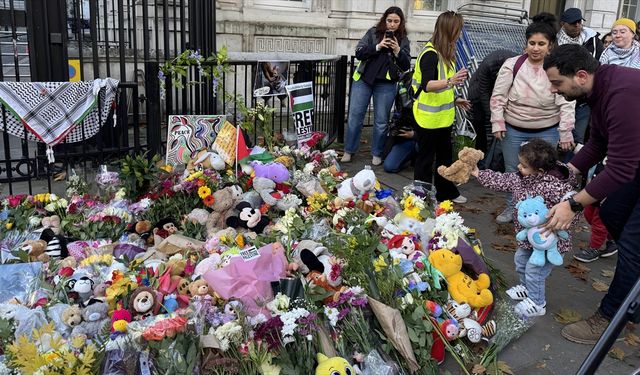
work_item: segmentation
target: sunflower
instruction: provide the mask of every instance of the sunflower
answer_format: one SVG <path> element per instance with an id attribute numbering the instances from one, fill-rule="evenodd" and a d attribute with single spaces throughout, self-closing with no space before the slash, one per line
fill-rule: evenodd
<path id="1" fill-rule="evenodd" d="M 204 201 L 205 206 L 210 207 L 215 203 L 215 198 L 211 195 L 209 195 L 203 198 L 203 203 Z"/>
<path id="2" fill-rule="evenodd" d="M 205 186 L 201 186 L 198 190 L 198 194 L 201 199 L 205 199 L 206 197 L 211 196 L 211 190 L 209 187 Z"/>

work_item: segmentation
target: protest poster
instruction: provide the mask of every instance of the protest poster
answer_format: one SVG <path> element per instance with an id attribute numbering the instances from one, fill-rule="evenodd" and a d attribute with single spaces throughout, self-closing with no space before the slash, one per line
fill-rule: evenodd
<path id="1" fill-rule="evenodd" d="M 209 149 L 213 144 L 217 135 L 221 128 L 226 116 L 222 115 L 170 115 L 168 122 L 167 149 L 166 154 L 166 164 L 174 166 L 187 163 L 190 160 L 192 153 L 204 149 Z"/>
<path id="2" fill-rule="evenodd" d="M 272 96 L 279 95 L 285 95 L 286 93 L 285 87 L 288 81 L 290 61 L 259 61 L 257 67 L 256 76 L 254 82 L 254 97 Z"/>
<path id="3" fill-rule="evenodd" d="M 225 120 L 224 124 L 218 133 L 215 141 L 212 147 L 213 151 L 217 152 L 227 164 L 232 165 L 235 163 L 237 140 L 237 131 L 235 127 L 229 122 Z"/>
<path id="4" fill-rule="evenodd" d="M 289 94 L 290 100 L 290 105 L 294 122 L 298 145 L 300 147 L 304 141 L 308 140 L 311 138 L 313 126 L 313 82 L 303 82 L 286 86 L 287 93 Z"/>

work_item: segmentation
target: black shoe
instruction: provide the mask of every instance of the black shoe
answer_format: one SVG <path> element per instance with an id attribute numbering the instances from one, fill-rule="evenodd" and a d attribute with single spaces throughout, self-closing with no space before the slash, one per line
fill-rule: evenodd
<path id="1" fill-rule="evenodd" d="M 598 259 L 601 255 L 600 251 L 597 249 L 589 248 L 585 248 L 587 249 L 582 249 L 577 252 L 577 253 L 573 255 L 573 258 L 581 262 L 588 263 L 592 262 Z"/>
<path id="2" fill-rule="evenodd" d="M 618 252 L 618 249 L 617 245 L 614 241 L 608 240 L 607 240 L 606 244 L 605 249 L 600 252 L 600 257 L 608 257 L 614 255 Z"/>

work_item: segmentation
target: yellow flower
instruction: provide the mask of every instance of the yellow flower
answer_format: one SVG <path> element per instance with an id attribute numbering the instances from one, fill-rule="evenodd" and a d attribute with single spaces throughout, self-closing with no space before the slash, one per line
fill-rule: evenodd
<path id="1" fill-rule="evenodd" d="M 380 271 L 388 266 L 384 259 L 382 255 L 381 255 L 376 259 L 374 260 L 374 264 L 375 272 L 380 272 Z"/>
<path id="2" fill-rule="evenodd" d="M 191 181 L 200 177 L 204 174 L 203 173 L 202 171 L 198 171 L 193 173 L 186 178 L 186 181 Z"/>
<path id="3" fill-rule="evenodd" d="M 243 248 L 244 248 L 245 244 L 245 242 L 244 238 L 242 234 L 238 234 L 235 240 L 238 247 Z"/>
<path id="4" fill-rule="evenodd" d="M 450 200 L 446 200 L 446 201 L 441 202 L 439 206 L 442 209 L 446 212 L 451 212 L 453 209 L 453 205 L 451 201 Z"/>
<path id="5" fill-rule="evenodd" d="M 11 222 L 9 222 L 5 224 L 5 228 L 8 230 L 12 229 L 12 228 L 14 224 Z"/>
<path id="6" fill-rule="evenodd" d="M 173 170 L 173 166 L 171 165 L 165 165 L 160 168 L 161 169 L 169 173 L 171 173 Z"/>
<path id="7" fill-rule="evenodd" d="M 59 354 L 55 352 L 51 352 L 43 354 L 42 358 L 47 362 L 52 362 L 58 358 L 59 356 Z"/>
<path id="8" fill-rule="evenodd" d="M 211 190 L 209 187 L 205 186 L 201 186 L 198 190 L 198 194 L 201 199 L 203 199 L 210 195 L 211 195 Z"/>

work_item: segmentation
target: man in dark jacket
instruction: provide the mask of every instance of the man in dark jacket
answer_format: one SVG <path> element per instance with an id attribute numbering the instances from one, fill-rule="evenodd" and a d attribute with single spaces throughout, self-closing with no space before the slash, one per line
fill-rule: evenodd
<path id="1" fill-rule="evenodd" d="M 604 170 L 591 180 L 583 190 L 551 208 L 546 230 L 568 229 L 574 217 L 584 207 L 598 201 L 602 201 L 600 212 L 601 219 L 616 242 L 619 250 L 617 264 L 612 282 L 597 311 L 588 319 L 567 325 L 561 334 L 570 341 L 585 344 L 594 344 L 606 329 L 611 319 L 621 307 L 623 301 L 639 277 L 640 253 L 637 247 L 640 242 L 640 183 L 634 179 L 640 165 L 640 153 L 637 148 L 640 143 L 640 128 L 637 123 L 640 116 L 640 70 L 613 65 L 602 65 L 586 50 L 576 45 L 565 45 L 555 48 L 545 60 L 544 67 L 552 86 L 552 92 L 562 95 L 569 101 L 584 97 L 591 108 L 591 135 L 585 146 L 576 154 L 568 165 L 575 172 L 584 174 L 606 156 L 607 160 Z"/>
<path id="2" fill-rule="evenodd" d="M 472 105 L 472 124 L 476 132 L 476 148 L 487 154 L 488 144 L 492 140 L 491 123 L 491 114 L 489 104 L 492 93 L 498 73 L 505 60 L 516 55 L 513 51 L 500 49 L 493 52 L 486 56 L 478 68 L 469 81 L 468 98 Z M 492 163 L 487 157 L 486 162 Z M 485 167 L 490 167 L 486 164 Z"/>

